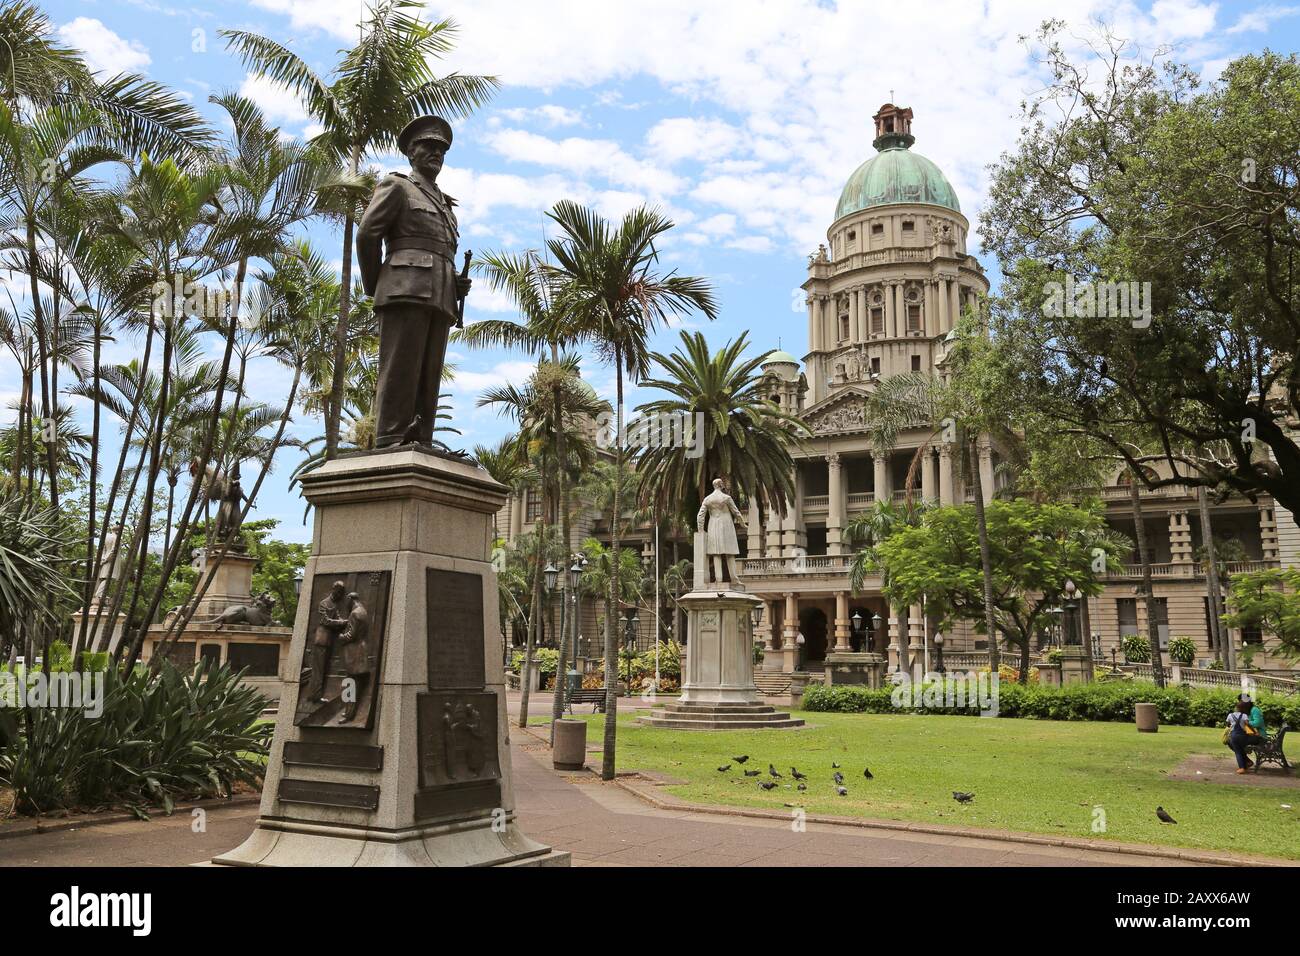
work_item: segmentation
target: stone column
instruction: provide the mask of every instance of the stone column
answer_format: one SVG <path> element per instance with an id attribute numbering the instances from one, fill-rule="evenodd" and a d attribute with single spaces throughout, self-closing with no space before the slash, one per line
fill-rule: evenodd
<path id="1" fill-rule="evenodd" d="M 890 490 L 888 486 L 887 457 L 873 451 L 872 455 L 874 470 L 874 501 L 890 501 Z"/>
<path id="2" fill-rule="evenodd" d="M 1270 561 L 1279 560 L 1280 548 L 1277 519 L 1274 507 L 1270 504 L 1260 503 L 1259 508 L 1259 513 L 1262 553 L 1262 559 Z"/>
<path id="3" fill-rule="evenodd" d="M 860 295 L 858 289 L 850 289 L 847 293 L 849 300 L 849 342 L 860 340 Z"/>
<path id="4" fill-rule="evenodd" d="M 991 502 L 994 494 L 994 472 L 992 460 L 992 450 L 986 438 L 981 438 L 978 443 L 979 468 L 984 500 L 986 505 Z"/>
<path id="5" fill-rule="evenodd" d="M 887 650 L 889 669 L 891 673 L 899 670 L 900 658 L 900 632 L 899 621 L 895 610 L 891 605 L 888 609 L 888 635 L 889 641 Z"/>
<path id="6" fill-rule="evenodd" d="M 777 620 L 776 616 L 779 605 L 764 597 L 764 608 L 763 619 L 759 626 L 758 635 L 762 642 L 764 656 L 762 664 L 762 671 L 779 671 L 781 664 L 780 655 L 775 645 L 775 634 L 777 626 Z"/>
<path id="7" fill-rule="evenodd" d="M 821 325 L 815 296 L 807 295 L 806 302 L 809 326 L 809 350 L 814 352 L 820 349 Z"/>
<path id="8" fill-rule="evenodd" d="M 762 558 L 763 548 L 763 531 L 757 494 L 750 494 L 748 513 L 747 546 L 746 550 L 747 558 L 752 559 Z"/>
<path id="9" fill-rule="evenodd" d="M 960 317 L 959 284 L 959 280 L 954 278 L 949 281 L 949 303 L 951 328 Z"/>
<path id="10" fill-rule="evenodd" d="M 844 553 L 842 537 L 846 501 L 844 491 L 843 473 L 841 457 L 838 453 L 832 453 L 827 456 L 829 487 L 829 496 L 827 530 L 827 553 L 831 555 L 839 555 Z"/>
<path id="11" fill-rule="evenodd" d="M 1171 561 L 1175 563 L 1191 563 L 1193 555 L 1191 532 L 1187 511 L 1170 511 L 1168 529 L 1171 554 Z"/>
<path id="12" fill-rule="evenodd" d="M 940 504 L 945 505 L 951 505 L 955 503 L 953 462 L 952 457 L 952 446 L 948 444 L 940 444 L 938 453 L 939 485 Z"/>
<path id="13" fill-rule="evenodd" d="M 782 532 L 784 517 L 773 507 L 769 507 L 765 532 L 765 556 L 771 558 L 782 558 Z"/>
<path id="14" fill-rule="evenodd" d="M 933 502 L 935 497 L 934 468 L 934 458 L 932 450 L 927 450 L 924 454 L 920 463 L 921 475 L 921 496 L 923 501 L 928 504 Z"/>
<path id="15" fill-rule="evenodd" d="M 786 673 L 792 673 L 798 668 L 798 648 L 796 642 L 796 636 L 798 632 L 798 603 L 796 595 L 792 592 L 787 592 L 784 596 L 785 617 L 783 623 L 782 646 L 783 665 L 782 670 Z"/>
<path id="16" fill-rule="evenodd" d="M 834 624 L 835 650 L 845 652 L 851 650 L 850 637 L 850 629 L 851 623 L 849 619 L 848 604 L 848 592 L 842 591 L 836 593 L 836 611 Z"/>
<path id="17" fill-rule="evenodd" d="M 892 282 L 883 284 L 884 302 L 884 323 L 883 327 L 886 337 L 892 337 L 894 333 L 894 314 L 895 316 L 893 288 Z"/>

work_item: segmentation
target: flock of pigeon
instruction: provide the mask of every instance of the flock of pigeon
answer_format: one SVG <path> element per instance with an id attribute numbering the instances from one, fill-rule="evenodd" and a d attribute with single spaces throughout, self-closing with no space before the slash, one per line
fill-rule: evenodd
<path id="1" fill-rule="evenodd" d="M 842 797 L 848 796 L 849 790 L 844 786 L 845 778 L 838 763 L 832 762 L 832 776 L 837 794 Z M 770 791 L 780 785 L 776 782 L 785 776 L 776 769 L 773 764 L 769 763 L 768 774 L 772 779 L 758 782 L 758 786 L 765 791 Z M 790 775 L 796 782 L 796 789 L 801 792 L 807 791 L 808 776 L 791 766 Z M 719 773 L 729 773 L 733 763 L 742 766 L 751 758 L 749 754 L 730 757 L 732 762 L 716 768 Z M 958 802 L 967 803 L 974 799 L 974 794 L 954 791 L 953 796 Z M 762 770 L 742 770 L 745 777 L 757 777 L 762 775 Z M 866 780 L 873 780 L 874 776 L 869 768 L 864 767 L 862 776 Z"/>
<path id="2" fill-rule="evenodd" d="M 845 778 L 838 763 L 832 762 L 832 776 L 837 794 L 841 797 L 846 797 L 850 791 L 844 786 Z M 769 762 L 768 774 L 772 779 L 758 782 L 758 786 L 765 791 L 771 791 L 779 785 L 777 781 L 783 779 L 783 775 Z M 791 765 L 790 775 L 796 782 L 796 789 L 801 792 L 806 791 L 808 777 Z M 750 759 L 750 755 L 731 756 L 732 762 L 716 768 L 719 773 L 729 773 L 733 763 L 742 766 Z M 952 791 L 952 796 L 955 801 L 963 805 L 971 803 L 975 797 L 974 792 Z M 1164 824 L 1177 824 L 1175 820 L 1161 807 L 1156 807 L 1157 818 Z M 745 777 L 757 777 L 762 775 L 762 770 L 742 770 Z M 869 768 L 864 767 L 863 778 L 871 781 L 874 777 Z"/>

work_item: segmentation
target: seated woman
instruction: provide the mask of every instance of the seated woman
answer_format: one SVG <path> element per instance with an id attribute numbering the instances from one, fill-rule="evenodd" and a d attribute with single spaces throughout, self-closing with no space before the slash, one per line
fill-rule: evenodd
<path id="1" fill-rule="evenodd" d="M 1238 698 L 1239 702 L 1243 701 L 1251 705 L 1249 717 L 1249 725 L 1254 728 L 1260 738 L 1267 739 L 1268 735 L 1262 711 L 1257 702 L 1254 702 L 1249 694 L 1242 693 Z"/>
<path id="2" fill-rule="evenodd" d="M 1252 704 L 1246 700 L 1239 700 L 1235 709 L 1227 715 L 1228 745 L 1233 751 L 1238 765 L 1237 774 L 1246 774 L 1254 765 L 1247 755 L 1246 746 L 1259 740 L 1257 733 L 1250 733 L 1254 730 L 1249 721 Z"/>

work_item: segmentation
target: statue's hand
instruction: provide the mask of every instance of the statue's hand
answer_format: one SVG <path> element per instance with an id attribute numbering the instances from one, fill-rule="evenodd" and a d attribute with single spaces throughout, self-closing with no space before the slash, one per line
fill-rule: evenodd
<path id="1" fill-rule="evenodd" d="M 461 276 L 457 275 L 457 293 L 459 297 L 463 298 L 467 296 L 471 288 L 473 280 L 466 276 Z"/>

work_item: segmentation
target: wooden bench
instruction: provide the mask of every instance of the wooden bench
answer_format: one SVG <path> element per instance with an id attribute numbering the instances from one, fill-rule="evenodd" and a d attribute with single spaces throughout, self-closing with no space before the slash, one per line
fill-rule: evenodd
<path id="1" fill-rule="evenodd" d="M 1258 743 L 1247 744 L 1247 753 L 1254 755 L 1257 769 L 1266 763 L 1275 763 L 1287 770 L 1291 769 L 1283 750 L 1284 740 L 1289 726 L 1284 722 L 1274 735 Z"/>
<path id="2" fill-rule="evenodd" d="M 604 711 L 606 696 L 606 688 L 584 689 L 579 688 L 566 695 L 566 702 L 571 712 L 574 704 L 581 704 L 590 703 L 594 705 L 593 713 Z"/>

